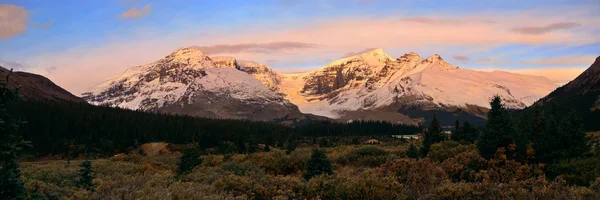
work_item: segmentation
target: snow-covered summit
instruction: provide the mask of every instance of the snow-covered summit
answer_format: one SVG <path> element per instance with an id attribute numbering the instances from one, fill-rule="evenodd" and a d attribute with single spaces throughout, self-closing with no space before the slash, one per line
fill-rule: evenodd
<path id="1" fill-rule="evenodd" d="M 336 118 L 341 117 L 345 113 L 379 109 L 390 106 L 403 107 L 436 107 L 441 109 L 449 107 L 466 108 L 473 105 L 485 108 L 489 107 L 489 100 L 495 95 L 499 95 L 505 100 L 507 107 L 518 109 L 530 105 L 536 100 L 551 92 L 556 86 L 553 82 L 543 77 L 521 75 L 508 73 L 488 72 L 483 72 L 467 69 L 462 69 L 446 62 L 438 53 L 424 59 L 416 53 L 410 51 L 397 59 L 393 59 L 380 49 L 374 50 L 335 61 L 301 78 L 304 82 L 298 92 L 306 98 L 300 100 L 296 97 L 292 102 L 297 104 L 302 112 L 304 112 Z M 283 91 L 295 91 L 285 87 Z M 285 83 L 288 79 L 284 79 L 284 85 L 291 85 Z"/>
<path id="2" fill-rule="evenodd" d="M 253 62 L 237 61 L 231 57 L 218 57 L 213 60 L 201 51 L 193 48 L 182 48 L 157 61 L 145 65 L 133 67 L 116 77 L 110 79 L 96 87 L 90 92 L 84 94 L 84 99 L 93 104 L 104 104 L 131 109 L 152 110 L 209 117 L 250 119 L 255 120 L 267 120 L 282 117 L 291 113 L 298 113 L 297 107 L 285 100 L 283 96 L 268 86 L 276 87 L 279 82 L 270 76 L 278 75 L 267 66 Z"/>

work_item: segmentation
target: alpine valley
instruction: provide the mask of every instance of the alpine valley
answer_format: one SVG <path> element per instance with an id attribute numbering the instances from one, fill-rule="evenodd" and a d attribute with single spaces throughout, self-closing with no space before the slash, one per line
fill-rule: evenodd
<path id="1" fill-rule="evenodd" d="M 122 74 L 106 81 L 83 95 L 84 99 L 92 104 L 114 106 L 118 107 L 217 118 L 260 120 L 272 120 L 294 117 L 323 119 L 316 116 L 321 116 L 340 121 L 363 120 L 380 120 L 408 124 L 420 124 L 436 113 L 442 124 L 449 125 L 455 120 L 468 120 L 476 124 L 484 123 L 490 100 L 494 95 L 499 95 L 510 109 L 526 108 L 558 87 L 546 77 L 521 75 L 501 71 L 485 72 L 459 68 L 448 63 L 436 54 L 425 59 L 412 52 L 395 59 L 386 54 L 382 49 L 376 49 L 335 61 L 313 72 L 290 74 L 280 74 L 264 64 L 238 60 L 232 57 L 210 57 L 196 48 L 182 48 L 160 60 L 145 65 L 132 67 Z"/>

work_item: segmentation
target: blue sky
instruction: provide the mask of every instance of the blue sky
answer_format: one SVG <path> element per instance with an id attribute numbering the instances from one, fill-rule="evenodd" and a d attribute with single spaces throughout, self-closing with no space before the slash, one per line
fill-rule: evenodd
<path id="1" fill-rule="evenodd" d="M 266 63 L 282 71 L 302 71 L 322 66 L 349 53 L 371 48 L 382 48 L 393 58 L 411 51 L 417 52 L 424 58 L 436 53 L 454 65 L 481 70 L 503 70 L 543 75 L 559 82 L 568 80 L 590 65 L 600 52 L 600 4 L 598 0 L 495 1 L 461 0 L 439 1 L 415 0 L 411 1 L 391 0 L 267 0 L 263 1 L 233 0 L 214 1 L 210 0 L 104 0 L 100 1 L 60 0 L 0 0 L 0 52 L 0 65 L 45 75 L 71 92 L 78 94 L 108 78 L 118 74 L 132 66 L 145 64 L 160 59 L 180 47 L 199 46 L 206 49 L 212 55 L 230 55 L 242 59 Z"/>

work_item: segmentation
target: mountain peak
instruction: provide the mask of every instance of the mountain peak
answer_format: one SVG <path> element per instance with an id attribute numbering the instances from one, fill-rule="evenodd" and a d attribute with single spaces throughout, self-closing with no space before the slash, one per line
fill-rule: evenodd
<path id="1" fill-rule="evenodd" d="M 374 58 L 379 61 L 393 60 L 392 58 L 383 51 L 383 49 L 379 48 L 374 48 L 376 49 L 372 49 L 358 55 L 352 57 L 359 57 L 365 59 L 370 60 L 373 58 Z"/>
<path id="2" fill-rule="evenodd" d="M 421 61 L 422 59 L 418 53 L 414 52 L 411 52 L 407 53 L 403 55 L 399 58 L 396 60 L 401 61 Z"/>
<path id="3" fill-rule="evenodd" d="M 430 61 L 439 60 L 443 60 L 439 54 L 435 54 L 431 56 L 426 59 L 426 60 Z"/>

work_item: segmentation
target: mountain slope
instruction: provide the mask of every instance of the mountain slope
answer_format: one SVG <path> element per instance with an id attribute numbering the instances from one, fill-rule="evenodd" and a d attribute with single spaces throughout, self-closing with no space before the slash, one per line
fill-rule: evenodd
<path id="1" fill-rule="evenodd" d="M 557 86 L 545 77 L 527 76 L 498 71 L 490 72 L 482 72 L 456 67 L 446 62 L 437 54 L 425 59 L 412 52 L 404 55 L 397 59 L 392 58 L 380 49 L 375 49 L 362 54 L 341 59 L 311 73 L 291 75 L 285 75 L 281 88 L 292 102 L 299 106 L 301 112 L 316 114 L 344 120 L 361 119 L 370 119 L 383 120 L 406 123 L 418 123 L 434 113 L 422 113 L 431 111 L 436 112 L 440 111 L 453 113 L 447 121 L 452 122 L 458 116 L 469 114 L 462 118 L 484 118 L 487 107 L 492 96 L 499 95 L 504 99 L 508 107 L 514 109 L 520 109 L 532 104 L 536 100 L 547 94 Z M 301 85 L 301 89 L 293 89 Z"/>
<path id="2" fill-rule="evenodd" d="M 282 95 L 268 88 L 253 76 L 268 77 L 262 73 L 267 71 L 252 70 L 258 68 L 269 68 L 265 66 L 257 66 L 244 63 L 240 65 L 233 59 L 228 63 L 219 58 L 216 62 L 197 49 L 183 48 L 155 62 L 145 65 L 131 68 L 124 73 L 101 84 L 89 92 L 84 94 L 84 99 L 93 104 L 105 104 L 132 109 L 138 109 L 150 111 L 158 111 L 207 117 L 237 119 L 264 120 L 270 120 L 284 117 L 291 114 L 299 113 L 297 107 L 284 99 Z M 266 80 L 264 84 L 270 84 L 270 80 Z"/>
<path id="3" fill-rule="evenodd" d="M 40 75 L 24 72 L 13 72 L 9 77 L 8 83 L 8 87 L 13 89 L 18 87 L 20 95 L 26 100 L 32 100 L 36 101 L 45 100 L 62 101 L 85 102 L 84 100 L 70 93 L 64 89 L 58 86 L 46 77 Z M 10 71 L 7 69 L 0 66 L 0 76 L 3 81 Z"/>
<path id="4" fill-rule="evenodd" d="M 574 111 L 583 118 L 586 130 L 600 130 L 600 55 L 591 66 L 585 71 L 572 81 L 565 85 L 555 90 L 545 97 L 536 102 L 533 107 L 541 107 L 547 110 L 551 110 L 554 106 L 560 114 L 566 114 L 569 112 Z"/>

